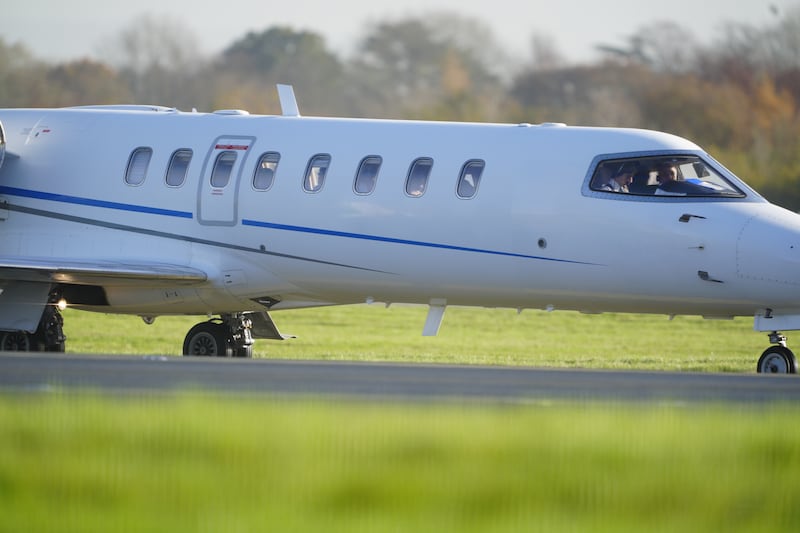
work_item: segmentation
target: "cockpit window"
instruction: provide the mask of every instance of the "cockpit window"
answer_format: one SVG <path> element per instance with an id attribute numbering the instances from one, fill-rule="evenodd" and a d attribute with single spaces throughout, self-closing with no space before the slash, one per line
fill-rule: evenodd
<path id="1" fill-rule="evenodd" d="M 689 155 L 685 156 L 668 156 L 629 158 L 604 161 L 597 166 L 590 185 L 592 190 L 646 196 L 707 197 L 745 197 L 744 193 L 698 156 Z"/>

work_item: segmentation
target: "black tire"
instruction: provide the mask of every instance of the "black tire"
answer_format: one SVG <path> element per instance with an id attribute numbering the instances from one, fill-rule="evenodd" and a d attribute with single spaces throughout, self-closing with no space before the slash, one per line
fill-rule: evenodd
<path id="1" fill-rule="evenodd" d="M 797 374 L 797 362 L 794 353 L 789 349 L 783 346 L 777 345 L 768 348 L 763 352 L 757 364 L 757 373 L 784 374 Z"/>
<path id="2" fill-rule="evenodd" d="M 229 342 L 227 328 L 222 324 L 211 322 L 205 322 L 196 325 L 191 329 L 185 338 L 183 349 L 183 354 L 187 356 L 201 356 L 232 357 L 233 353 L 233 348 Z"/>
<path id="3" fill-rule="evenodd" d="M 28 333 L 23 331 L 11 331 L 7 332 L 3 332 L 0 338 L 0 350 L 3 351 L 30 352 L 34 349 L 32 336 Z"/>

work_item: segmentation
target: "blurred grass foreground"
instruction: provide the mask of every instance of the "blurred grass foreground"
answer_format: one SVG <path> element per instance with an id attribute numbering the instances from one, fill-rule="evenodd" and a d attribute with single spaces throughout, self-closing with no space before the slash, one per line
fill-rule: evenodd
<path id="1" fill-rule="evenodd" d="M 800 531 L 800 429 L 796 405 L 627 404 L 543 402 L 516 405 L 433 403 L 356 402 L 199 394 L 108 395 L 57 390 L 44 394 L 0 394 L 0 532 L 249 532 L 253 531 L 298 532 L 644 531 L 653 532 L 720 531 Z M 256 357 L 400 361 L 438 363 L 751 372 L 766 339 L 752 331 L 750 320 L 706 321 L 699 318 L 608 314 L 593 317 L 574 313 L 449 308 L 438 337 L 422 338 L 425 307 L 352 306 L 274 313 L 281 330 L 299 335 L 298 340 L 257 343 Z M 201 317 L 162 317 L 148 327 L 137 318 L 66 311 L 68 352 L 179 355 L 184 333 Z"/>
<path id="2" fill-rule="evenodd" d="M 735 407 L 642 405 L 410 405 L 282 400 L 186 395 L 138 397 L 53 394 L 0 397 L 0 531 L 97 532 L 122 531 L 218 532 L 223 531 L 331 531 L 354 532 L 407 531 L 800 531 L 800 434 L 796 408 L 785 406 Z"/>

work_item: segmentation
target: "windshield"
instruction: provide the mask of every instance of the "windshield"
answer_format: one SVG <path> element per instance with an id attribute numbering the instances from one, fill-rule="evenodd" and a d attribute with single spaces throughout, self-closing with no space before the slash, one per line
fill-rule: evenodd
<path id="1" fill-rule="evenodd" d="M 699 157 L 694 155 L 678 156 L 671 155 L 613 159 L 599 162 L 590 184 L 592 190 L 644 196 L 711 197 L 745 197 L 744 193 L 713 168 L 708 165 Z"/>

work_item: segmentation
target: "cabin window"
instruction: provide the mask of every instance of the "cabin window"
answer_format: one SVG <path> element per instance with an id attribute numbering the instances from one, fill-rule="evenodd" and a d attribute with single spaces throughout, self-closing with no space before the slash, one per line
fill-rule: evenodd
<path id="1" fill-rule="evenodd" d="M 485 164 L 484 160 L 471 160 L 466 162 L 462 168 L 457 185 L 457 196 L 461 198 L 468 199 L 475 196 Z"/>
<path id="2" fill-rule="evenodd" d="M 413 197 L 419 197 L 423 195 L 426 189 L 433 162 L 432 158 L 417 158 L 410 166 L 406 182 L 405 189 L 406 194 Z"/>
<path id="3" fill-rule="evenodd" d="M 589 185 L 592 190 L 631 195 L 667 197 L 745 197 L 744 193 L 716 170 L 696 155 L 669 155 L 616 159 L 599 162 Z"/>
<path id="4" fill-rule="evenodd" d="M 137 186 L 142 184 L 145 180 L 146 174 L 152 154 L 152 149 L 148 147 L 139 147 L 133 151 L 129 159 L 125 175 L 125 182 L 129 185 Z"/>
<path id="5" fill-rule="evenodd" d="M 383 159 L 379 156 L 368 156 L 363 159 L 359 165 L 354 184 L 354 189 L 357 194 L 366 195 L 372 193 L 375 187 L 379 170 Z"/>
<path id="6" fill-rule="evenodd" d="M 219 188 L 223 188 L 229 183 L 233 167 L 236 161 L 237 155 L 235 151 L 226 150 L 218 154 L 214 164 L 210 182 L 212 187 Z"/>
<path id="7" fill-rule="evenodd" d="M 193 152 L 189 149 L 181 149 L 173 153 L 167 171 L 165 180 L 167 185 L 171 187 L 180 187 L 184 182 L 186 178 L 189 164 L 191 160 Z"/>
<path id="8" fill-rule="evenodd" d="M 311 158 L 306 170 L 303 186 L 306 192 L 318 192 L 323 186 L 327 171 L 331 161 L 331 156 L 327 154 L 317 154 Z"/>
<path id="9" fill-rule="evenodd" d="M 253 188 L 260 191 L 265 191 L 271 188 L 274 181 L 275 174 L 280 158 L 280 154 L 276 152 L 267 152 L 262 154 L 256 167 L 253 178 Z"/>

